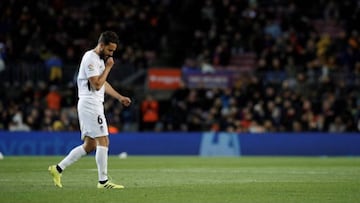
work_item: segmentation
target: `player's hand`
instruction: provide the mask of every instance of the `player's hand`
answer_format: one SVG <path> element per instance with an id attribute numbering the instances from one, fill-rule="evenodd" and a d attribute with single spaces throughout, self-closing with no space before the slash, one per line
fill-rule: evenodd
<path id="1" fill-rule="evenodd" d="M 105 61 L 105 66 L 111 68 L 114 64 L 114 60 L 112 56 L 108 56 Z"/>
<path id="2" fill-rule="evenodd" d="M 125 106 L 128 107 L 131 103 L 131 99 L 128 97 L 122 97 L 118 100 Z"/>

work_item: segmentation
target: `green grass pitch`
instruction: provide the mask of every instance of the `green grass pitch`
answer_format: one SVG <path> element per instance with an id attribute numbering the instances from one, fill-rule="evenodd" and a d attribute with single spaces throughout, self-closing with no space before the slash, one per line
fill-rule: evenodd
<path id="1" fill-rule="evenodd" d="M 47 157 L 39 156 L 22 157 L 18 156 L 8 157 L 0 161 L 0 202 L 9 203 L 15 202 L 28 203 L 62 203 L 82 202 L 127 203 L 138 202 L 151 203 L 181 203 L 204 202 L 208 203 L 245 202 L 288 202 L 342 202 L 360 202 L 360 157 L 251 157 L 247 156 L 234 158 L 208 158 L 192 156 L 130 156 L 126 159 L 120 159 L 116 156 L 109 156 L 109 174 L 114 182 L 123 184 L 126 188 L 122 190 L 100 190 L 96 188 L 97 180 L 97 171 L 94 157 L 90 155 L 83 158 L 65 170 L 62 177 L 63 188 L 55 188 L 47 169 L 48 165 L 57 163 L 63 157 L 51 156 Z"/>

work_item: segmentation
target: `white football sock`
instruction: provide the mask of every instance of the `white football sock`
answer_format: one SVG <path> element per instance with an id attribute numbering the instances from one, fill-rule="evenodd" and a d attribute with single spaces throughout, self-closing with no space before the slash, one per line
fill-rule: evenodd
<path id="1" fill-rule="evenodd" d="M 99 181 L 104 181 L 108 180 L 107 170 L 108 156 L 108 147 L 102 146 L 97 146 L 96 151 L 95 157 L 98 169 L 98 175 Z"/>
<path id="2" fill-rule="evenodd" d="M 78 160 L 83 156 L 87 154 L 82 145 L 80 145 L 71 150 L 69 154 L 57 165 L 63 170 L 67 167 L 69 166 Z"/>

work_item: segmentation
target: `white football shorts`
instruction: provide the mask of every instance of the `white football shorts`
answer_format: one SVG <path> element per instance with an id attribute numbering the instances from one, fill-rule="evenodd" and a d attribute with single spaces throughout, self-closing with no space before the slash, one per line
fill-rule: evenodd
<path id="1" fill-rule="evenodd" d="M 93 100 L 87 99 L 82 99 L 82 98 L 78 100 L 78 106 L 77 104 L 79 121 L 81 133 L 81 139 L 83 140 L 85 136 L 91 137 L 92 138 L 104 136 L 108 136 L 108 128 L 106 120 L 104 113 L 104 107 L 102 102 L 100 101 Z"/>

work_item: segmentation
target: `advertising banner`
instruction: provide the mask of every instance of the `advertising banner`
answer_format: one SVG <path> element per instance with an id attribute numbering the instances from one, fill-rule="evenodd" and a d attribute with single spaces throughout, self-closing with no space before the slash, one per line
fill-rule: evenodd
<path id="1" fill-rule="evenodd" d="M 199 87 L 208 88 L 224 88 L 231 87 L 233 82 L 232 77 L 234 73 L 229 71 L 216 71 L 215 73 L 211 73 L 191 72 L 184 72 L 183 75 L 184 80 L 189 88 L 201 88 Z"/>
<path id="2" fill-rule="evenodd" d="M 180 86 L 181 76 L 181 72 L 179 69 L 171 68 L 150 68 L 148 71 L 148 79 L 147 77 L 148 84 L 148 88 L 154 90 L 158 89 L 159 90 L 172 90 L 176 89 Z"/>
<path id="3" fill-rule="evenodd" d="M 146 133 L 134 132 L 127 132 L 129 133 L 110 134 L 111 146 L 109 149 L 109 155 L 118 155 L 123 152 L 125 152 L 130 155 L 185 155 L 211 157 L 216 156 L 242 156 L 246 155 L 273 156 L 360 156 L 360 137 L 358 134 L 344 133 L 261 133 L 256 134 L 244 133 L 208 132 L 162 132 L 150 132 Z M 4 156 L 19 155 L 65 155 L 69 153 L 72 148 L 81 144 L 80 133 L 76 132 L 0 132 L 0 151 Z"/>

